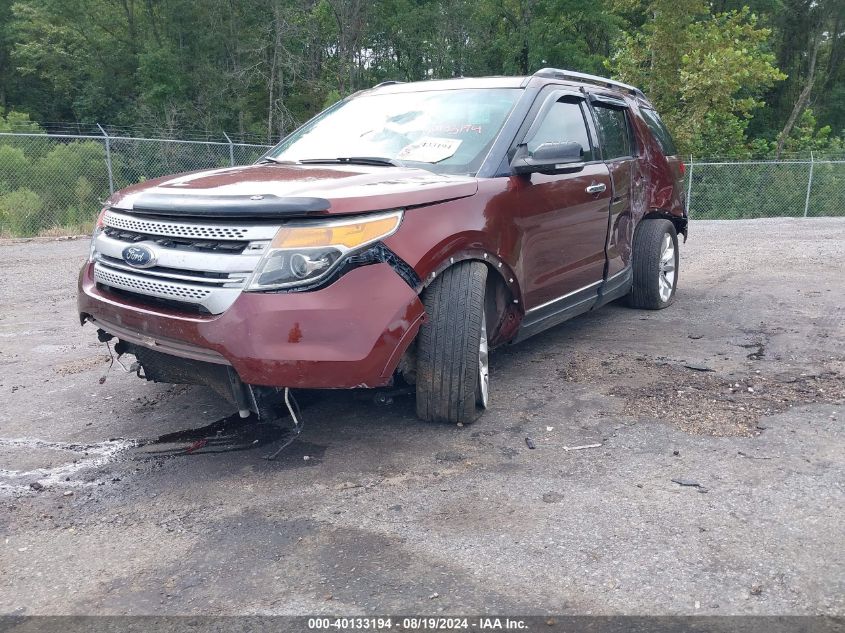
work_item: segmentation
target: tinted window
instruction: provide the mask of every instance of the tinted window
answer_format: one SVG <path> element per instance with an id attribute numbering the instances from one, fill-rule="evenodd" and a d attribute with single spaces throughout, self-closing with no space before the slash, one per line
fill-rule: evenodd
<path id="1" fill-rule="evenodd" d="M 630 139 L 630 133 L 625 109 L 609 107 L 596 102 L 594 107 L 605 160 L 612 160 L 616 158 L 633 156 Z"/>
<path id="2" fill-rule="evenodd" d="M 584 161 L 592 160 L 592 152 L 583 112 L 579 103 L 571 101 L 557 101 L 549 110 L 538 129 L 527 142 L 527 148 L 530 153 L 544 143 L 578 142 L 584 150 Z"/>
<path id="3" fill-rule="evenodd" d="M 656 111 L 643 108 L 641 112 L 646 123 L 660 145 L 665 155 L 670 156 L 677 154 L 676 148 L 668 130 L 660 118 Z"/>

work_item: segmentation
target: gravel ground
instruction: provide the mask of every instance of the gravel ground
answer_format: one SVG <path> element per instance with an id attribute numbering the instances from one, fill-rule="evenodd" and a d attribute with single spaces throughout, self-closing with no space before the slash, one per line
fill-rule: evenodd
<path id="1" fill-rule="evenodd" d="M 845 220 L 694 222 L 682 255 L 680 287 L 675 305 L 661 312 L 641 312 L 614 305 L 492 354 L 492 407 L 479 423 L 465 428 L 422 424 L 414 418 L 412 400 L 402 396 L 386 408 L 348 392 L 325 393 L 303 411 L 306 431 L 274 463 L 260 459 L 267 449 L 161 458 L 132 447 L 137 441 L 206 424 L 232 411 L 207 389 L 149 384 L 114 369 L 100 386 L 107 358 L 91 327 L 80 328 L 75 313 L 75 273 L 87 250 L 87 240 L 2 243 L 0 341 L 0 614 L 306 614 L 507 612 L 529 614 L 845 614 L 845 443 L 842 432 L 845 349 L 843 333 Z"/>

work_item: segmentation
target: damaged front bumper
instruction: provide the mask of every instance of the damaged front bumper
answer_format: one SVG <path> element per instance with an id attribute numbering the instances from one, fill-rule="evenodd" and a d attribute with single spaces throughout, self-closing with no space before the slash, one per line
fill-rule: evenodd
<path id="1" fill-rule="evenodd" d="M 371 388 L 389 385 L 399 361 L 417 334 L 425 313 L 417 294 L 386 262 L 352 269 L 327 287 L 307 292 L 243 292 L 223 314 L 206 316 L 182 313 L 162 307 L 146 305 L 140 299 L 112 292 L 94 281 L 92 263 L 83 267 L 79 280 L 78 307 L 81 319 L 134 346 L 140 346 L 183 359 L 232 367 L 243 383 L 262 386 L 321 389 L 330 388 Z"/>

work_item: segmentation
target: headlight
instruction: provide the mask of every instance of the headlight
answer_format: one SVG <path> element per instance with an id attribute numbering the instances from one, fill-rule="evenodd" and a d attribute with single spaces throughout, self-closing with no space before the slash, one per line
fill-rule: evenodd
<path id="1" fill-rule="evenodd" d="M 98 215 L 92 235 L 89 254 L 89 263 L 94 262 L 95 250 L 95 241 L 98 236 L 104 229 L 104 216 L 108 208 L 103 208 Z"/>
<path id="2" fill-rule="evenodd" d="M 288 223 L 281 227 L 269 246 L 267 251 L 257 266 L 245 289 L 251 291 L 272 290 L 314 283 L 332 272 L 345 257 L 394 233 L 401 223 L 402 211 L 394 211 L 339 220 L 311 222 L 301 221 Z"/>

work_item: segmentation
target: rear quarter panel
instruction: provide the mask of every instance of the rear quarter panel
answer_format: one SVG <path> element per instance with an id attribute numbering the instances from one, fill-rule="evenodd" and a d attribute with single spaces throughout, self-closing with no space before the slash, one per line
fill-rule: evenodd
<path id="1" fill-rule="evenodd" d="M 684 183 L 684 165 L 680 156 L 666 156 L 657 140 L 653 135 L 640 114 L 639 107 L 635 105 L 632 109 L 635 113 L 634 124 L 640 151 L 639 159 L 642 170 L 646 177 L 646 212 L 661 211 L 680 217 L 684 216 L 686 211 Z M 636 217 L 636 221 L 642 218 Z"/>

